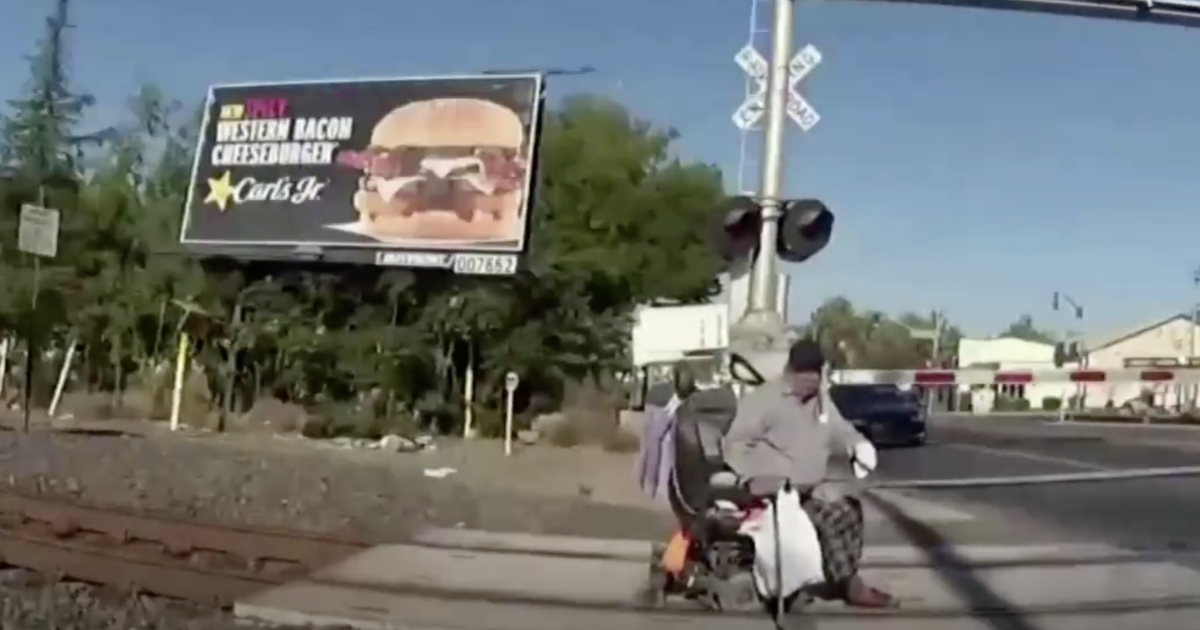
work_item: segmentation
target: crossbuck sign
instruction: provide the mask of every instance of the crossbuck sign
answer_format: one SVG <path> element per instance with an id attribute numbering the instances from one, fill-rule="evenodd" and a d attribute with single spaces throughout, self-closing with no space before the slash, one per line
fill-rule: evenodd
<path id="1" fill-rule="evenodd" d="M 742 104 L 733 115 L 734 124 L 745 131 L 756 127 L 765 113 L 767 78 L 769 70 L 768 62 L 751 44 L 747 44 L 735 56 L 735 61 L 755 84 L 756 89 Z M 803 47 L 788 63 L 789 79 L 786 113 L 804 132 L 808 132 L 820 122 L 820 116 L 812 106 L 801 96 L 798 89 L 799 83 L 821 63 L 822 55 L 816 47 L 810 44 Z"/>

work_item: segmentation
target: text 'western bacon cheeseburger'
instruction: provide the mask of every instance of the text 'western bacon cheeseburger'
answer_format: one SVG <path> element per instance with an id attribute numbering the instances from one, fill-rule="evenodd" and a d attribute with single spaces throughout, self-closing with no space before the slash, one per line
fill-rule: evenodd
<path id="1" fill-rule="evenodd" d="M 521 234 L 521 217 L 526 170 L 526 131 L 519 117 L 510 109 L 490 101 L 478 99 L 448 98 L 409 103 L 388 113 L 374 127 L 368 148 L 362 151 L 342 151 L 336 161 L 363 172 L 354 200 L 364 233 L 383 240 L 428 239 L 461 241 L 518 240 Z"/>

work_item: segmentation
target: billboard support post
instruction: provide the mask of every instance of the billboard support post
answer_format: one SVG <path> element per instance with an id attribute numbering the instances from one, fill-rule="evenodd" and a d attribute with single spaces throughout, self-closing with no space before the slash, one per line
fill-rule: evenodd
<path id="1" fill-rule="evenodd" d="M 218 433 L 227 431 L 229 418 L 235 413 L 236 409 L 234 400 L 236 387 L 237 356 L 243 305 L 243 293 L 239 289 L 229 322 L 228 351 L 226 359 L 226 379 L 224 397 L 218 419 Z"/>

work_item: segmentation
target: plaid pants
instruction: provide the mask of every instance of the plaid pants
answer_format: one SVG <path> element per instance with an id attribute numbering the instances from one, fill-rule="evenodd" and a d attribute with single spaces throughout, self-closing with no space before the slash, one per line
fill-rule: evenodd
<path id="1" fill-rule="evenodd" d="M 823 565 L 826 582 L 832 585 L 840 585 L 857 574 L 864 544 L 864 521 L 861 503 L 856 498 L 846 497 L 836 501 L 824 501 L 813 498 L 805 498 L 801 504 L 814 525 L 823 553 Z"/>

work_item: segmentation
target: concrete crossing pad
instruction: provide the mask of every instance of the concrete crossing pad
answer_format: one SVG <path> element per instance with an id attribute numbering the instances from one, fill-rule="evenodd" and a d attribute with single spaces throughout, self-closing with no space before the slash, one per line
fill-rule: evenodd
<path id="1" fill-rule="evenodd" d="M 473 600 L 453 600 L 298 582 L 257 601 L 239 603 L 234 611 L 241 617 L 296 627 L 308 625 L 346 627 L 367 630 L 762 630 L 774 627 L 766 615 L 733 616 L 712 613 L 678 614 L 545 606 Z M 1085 609 L 1070 613 L 1030 613 L 1004 618 L 909 614 L 902 610 L 896 613 L 819 615 L 813 620 L 818 630 L 994 630 L 999 627 L 1033 630 L 1081 630 L 1182 629 L 1196 627 L 1197 608 L 1165 607 L 1127 610 Z M 783 628 L 814 628 L 802 619 L 786 621 Z"/>
<path id="2" fill-rule="evenodd" d="M 237 615 L 275 623 L 346 625 L 359 628 L 386 628 L 486 630 L 538 630 L 553 619 L 559 626 L 602 630 L 604 618 L 612 622 L 637 618 L 636 628 L 684 624 L 694 628 L 748 628 L 747 618 L 712 615 L 667 619 L 660 613 L 629 613 L 646 573 L 644 562 L 391 545 L 373 548 L 302 580 L 243 599 L 235 608 Z M 838 603 L 820 603 L 811 609 L 825 627 L 830 621 L 843 628 L 978 628 L 967 620 L 977 616 L 1018 614 L 1050 621 L 1029 626 L 1045 630 L 1132 627 L 1096 624 L 1098 614 L 1109 611 L 1100 621 L 1113 621 L 1135 608 L 1157 621 L 1180 621 L 1183 608 L 1192 616 L 1200 612 L 1200 574 L 1166 558 L 1145 558 L 1111 549 L 1111 562 L 1094 563 L 1105 553 L 1097 544 L 1078 549 L 1090 556 L 1091 564 L 1077 565 L 1064 556 L 1057 565 L 980 567 L 920 566 L 864 569 L 864 577 L 902 599 L 902 613 L 859 618 Z M 993 559 L 1023 556 L 1031 559 L 1047 550 L 1011 548 L 991 551 Z M 495 616 L 464 616 L 467 607 L 495 609 Z M 944 626 L 941 620 L 956 615 L 968 625 Z M 919 624 L 903 620 L 917 614 Z M 1090 624 L 1072 623 L 1086 616 Z M 676 613 L 689 604 L 676 603 Z"/>
<path id="3" fill-rule="evenodd" d="M 525 598 L 583 604 L 627 606 L 633 602 L 648 575 L 647 563 L 613 559 L 571 557 L 447 549 L 404 545 L 377 546 L 310 575 L 312 581 L 365 586 L 390 590 L 422 590 L 470 593 L 487 598 Z"/>

